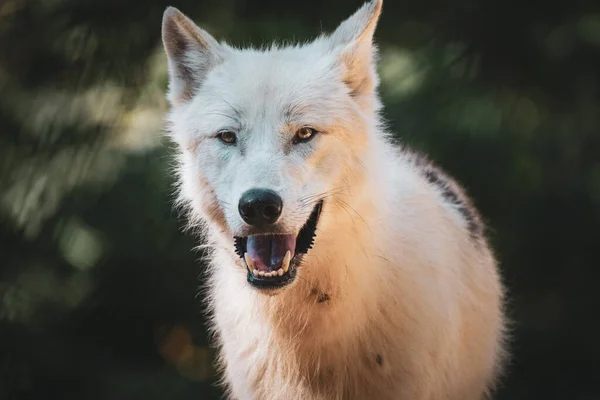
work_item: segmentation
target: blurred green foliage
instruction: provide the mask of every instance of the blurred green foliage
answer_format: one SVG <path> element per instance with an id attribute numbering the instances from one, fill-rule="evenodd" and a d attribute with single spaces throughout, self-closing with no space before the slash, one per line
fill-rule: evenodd
<path id="1" fill-rule="evenodd" d="M 172 209 L 171 144 L 161 137 L 165 110 L 166 65 L 159 39 L 161 15 L 167 5 L 176 5 L 214 35 L 239 45 L 274 40 L 304 40 L 333 27 L 360 5 L 360 0 L 314 0 L 285 3 L 273 0 L 176 1 L 66 0 L 0 0 L 0 398 L 5 399 L 177 399 L 218 398 L 203 316 L 200 254 L 191 251 L 198 239 L 181 232 L 182 220 Z M 600 3 L 593 0 L 558 1 L 472 0 L 400 2 L 386 1 L 377 37 L 382 53 L 380 68 L 386 119 L 402 141 L 427 152 L 465 185 L 486 218 L 509 290 L 514 356 L 497 399 L 599 399 L 600 345 L 600 263 Z"/>

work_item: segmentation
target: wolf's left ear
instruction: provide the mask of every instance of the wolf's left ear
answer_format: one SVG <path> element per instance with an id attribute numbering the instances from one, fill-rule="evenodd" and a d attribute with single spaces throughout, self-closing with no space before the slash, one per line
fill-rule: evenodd
<path id="1" fill-rule="evenodd" d="M 331 44 L 341 59 L 343 70 L 343 80 L 349 87 L 354 98 L 371 94 L 378 84 L 376 72 L 376 56 L 377 50 L 373 42 L 374 33 L 381 13 L 383 0 L 372 0 L 364 5 L 356 12 L 340 24 L 330 37 Z"/>
<path id="2" fill-rule="evenodd" d="M 169 84 L 168 100 L 173 104 L 179 104 L 190 100 L 193 96 L 194 92 L 202 83 L 208 72 L 216 65 L 222 61 L 225 55 L 225 48 L 220 44 L 208 33 L 198 27 L 195 23 L 174 7 L 168 7 L 163 14 L 162 29 L 162 41 L 168 58 Z"/>

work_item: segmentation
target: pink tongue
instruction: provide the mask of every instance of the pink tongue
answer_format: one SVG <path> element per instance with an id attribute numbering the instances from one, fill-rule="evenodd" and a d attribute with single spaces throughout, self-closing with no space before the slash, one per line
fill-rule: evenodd
<path id="1" fill-rule="evenodd" d="M 289 234 L 287 235 L 257 235 L 249 236 L 247 242 L 247 253 L 254 262 L 258 270 L 268 272 L 277 270 L 281 267 L 282 261 L 288 249 L 293 257 L 296 244 L 296 235 Z"/>

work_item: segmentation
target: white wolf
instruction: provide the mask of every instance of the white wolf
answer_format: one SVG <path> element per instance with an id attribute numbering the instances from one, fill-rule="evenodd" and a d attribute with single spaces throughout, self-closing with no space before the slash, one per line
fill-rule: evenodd
<path id="1" fill-rule="evenodd" d="M 366 4 L 329 35 L 323 35 L 304 45 L 239 50 L 216 40 L 173 7 L 165 10 L 162 29 L 170 76 L 168 98 L 172 105 L 168 118 L 169 134 L 179 147 L 180 201 L 188 207 L 192 226 L 203 227 L 209 250 L 208 298 L 224 384 L 231 399 L 440 399 L 465 400 L 486 398 L 499 373 L 504 351 L 503 287 L 478 214 L 461 187 L 422 156 L 396 145 L 382 126 L 373 36 L 383 1 L 374 0 Z"/>

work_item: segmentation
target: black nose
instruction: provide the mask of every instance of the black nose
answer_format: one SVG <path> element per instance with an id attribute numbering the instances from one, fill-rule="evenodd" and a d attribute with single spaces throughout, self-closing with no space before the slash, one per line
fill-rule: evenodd
<path id="1" fill-rule="evenodd" d="M 244 193 L 241 198 L 238 205 L 238 209 L 241 216 L 246 223 L 253 226 L 261 226 L 274 224 L 281 215 L 283 203 L 281 197 L 271 190 L 263 189 L 251 189 Z"/>

